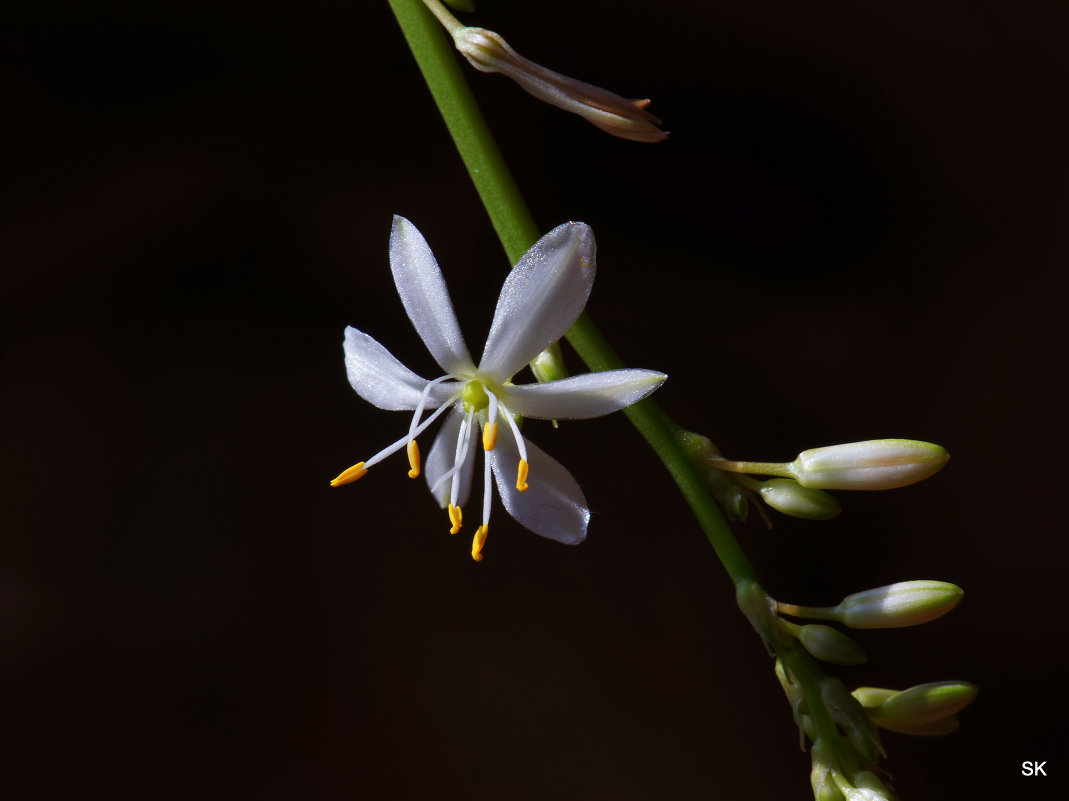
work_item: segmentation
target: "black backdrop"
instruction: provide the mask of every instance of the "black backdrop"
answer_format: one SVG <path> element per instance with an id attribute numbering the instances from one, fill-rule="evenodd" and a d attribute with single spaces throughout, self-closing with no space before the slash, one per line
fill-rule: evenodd
<path id="1" fill-rule="evenodd" d="M 475 564 L 399 456 L 353 487 L 330 490 L 327 479 L 400 435 L 408 419 L 371 409 L 346 384 L 340 345 L 345 324 L 359 325 L 423 375 L 435 372 L 393 292 L 385 254 L 391 214 L 402 213 L 421 227 L 442 264 L 473 351 L 479 350 L 507 264 L 384 2 L 38 3 L 7 11 L 0 35 L 3 177 L 3 532 L 0 538 L 0 784 L 11 798 L 808 798 L 808 766 L 764 650 L 733 606 L 730 585 L 671 483 L 622 416 L 553 429 L 532 422 L 530 435 L 578 476 L 594 510 L 588 542 L 572 549 L 529 535 L 497 508 L 484 563 Z M 819 604 L 894 579 L 939 577 L 965 586 L 966 602 L 949 617 L 920 629 L 863 634 L 871 662 L 839 673 L 851 684 L 902 686 L 948 677 L 974 680 L 982 692 L 956 736 L 928 740 L 885 737 L 903 798 L 1065 797 L 1065 442 L 1063 416 L 1068 15 L 1062 3 L 636 2 L 484 2 L 472 21 L 501 31 L 524 55 L 630 96 L 650 96 L 673 136 L 656 147 L 613 140 L 577 118 L 540 105 L 499 76 L 467 74 L 542 229 L 581 218 L 599 235 L 599 277 L 588 309 L 628 362 L 670 374 L 658 398 L 677 418 L 740 458 L 788 459 L 803 448 L 886 435 L 934 439 L 954 456 L 933 480 L 898 492 L 840 496 L 846 512 L 827 524 L 777 518 L 735 527 L 771 593 Z M 1047 760 L 1048 778 L 1023 779 L 1022 760 Z"/>

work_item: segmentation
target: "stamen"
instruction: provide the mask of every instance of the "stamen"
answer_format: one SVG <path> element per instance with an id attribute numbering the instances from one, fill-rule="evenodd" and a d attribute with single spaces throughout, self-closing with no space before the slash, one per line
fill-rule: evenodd
<path id="1" fill-rule="evenodd" d="M 504 403 L 500 403 L 501 410 L 502 414 L 510 425 L 519 452 L 520 458 L 517 475 L 516 489 L 522 492 L 528 489 L 527 479 L 529 467 L 527 460 L 527 453 L 523 436 L 521 434 L 513 416 Z"/>
<path id="2" fill-rule="evenodd" d="M 362 461 L 348 468 L 329 483 L 333 487 L 355 482 L 369 472 L 365 467 L 365 462 Z"/>
<path id="3" fill-rule="evenodd" d="M 482 442 L 485 451 L 492 451 L 496 443 L 498 432 L 498 427 L 497 423 L 489 422 L 483 428 Z"/>
<path id="4" fill-rule="evenodd" d="M 447 510 L 452 526 L 450 530 L 450 534 L 454 535 L 458 533 L 462 525 L 462 509 L 450 503 Z"/>
<path id="5" fill-rule="evenodd" d="M 485 543 L 488 533 L 488 525 L 484 524 L 479 527 L 474 535 L 472 547 L 472 557 L 476 562 L 480 562 L 484 559 L 481 551 Z"/>
<path id="6" fill-rule="evenodd" d="M 431 414 L 409 435 L 400 439 L 367 460 L 365 466 L 369 468 L 406 446 L 408 442 L 423 432 L 445 411 L 458 399 L 459 395 L 454 395 Z"/>
<path id="7" fill-rule="evenodd" d="M 484 456 L 484 487 L 482 517 L 482 523 L 484 527 L 488 526 L 491 508 L 492 498 L 492 477 L 490 460 L 490 456 Z"/>
<path id="8" fill-rule="evenodd" d="M 432 388 L 440 383 L 449 379 L 455 379 L 455 377 L 448 374 L 428 382 L 421 393 L 420 399 L 415 409 L 412 420 L 410 424 L 409 435 L 410 438 L 414 437 L 421 416 Z"/>
<path id="9" fill-rule="evenodd" d="M 460 477 L 459 469 L 467 455 L 474 415 L 474 411 L 468 411 L 462 423 L 455 454 L 450 500 L 451 504 L 456 505 L 459 497 L 460 483 Z"/>
<path id="10" fill-rule="evenodd" d="M 498 408 L 498 400 L 495 394 L 487 388 L 483 388 L 489 399 L 489 405 L 487 417 L 487 421 L 483 429 L 483 445 L 485 451 L 492 451 L 496 443 L 498 428 L 496 421 Z"/>
<path id="11" fill-rule="evenodd" d="M 409 478 L 417 478 L 420 474 L 420 454 L 417 442 L 414 439 L 408 442 L 407 451 L 408 460 L 411 468 L 408 473 Z"/>

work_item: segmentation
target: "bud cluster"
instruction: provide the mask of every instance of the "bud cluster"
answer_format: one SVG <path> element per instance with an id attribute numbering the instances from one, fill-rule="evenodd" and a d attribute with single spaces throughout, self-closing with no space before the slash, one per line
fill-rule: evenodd
<path id="1" fill-rule="evenodd" d="M 877 762 L 887 755 L 877 730 L 926 736 L 950 733 L 959 728 L 956 714 L 976 697 L 977 688 L 968 682 L 950 681 L 927 683 L 901 691 L 863 686 L 850 692 L 840 679 L 824 674 L 816 660 L 844 666 L 858 665 L 866 659 L 865 651 L 852 638 L 830 626 L 816 623 L 797 624 L 779 616 L 835 621 L 852 628 L 894 628 L 932 621 L 954 608 L 962 600 L 962 589 L 946 582 L 921 580 L 901 582 L 852 594 L 833 607 L 805 607 L 771 600 L 754 582 L 743 582 L 745 596 L 754 600 L 748 605 L 740 604 L 744 611 L 750 610 L 751 623 L 759 612 L 765 630 L 769 625 L 767 604 L 760 599 L 769 599 L 777 631 L 775 672 L 787 696 L 803 747 L 807 737 L 812 743 L 812 788 L 816 801 L 892 801 L 894 795 L 888 784 L 877 775 Z"/>
<path id="2" fill-rule="evenodd" d="M 839 502 L 825 490 L 881 490 L 902 487 L 925 479 L 937 472 L 948 462 L 949 454 L 941 447 L 932 443 L 901 439 L 872 440 L 811 449 L 803 452 L 791 463 L 734 461 L 723 458 L 708 439 L 687 432 L 681 438 L 719 502 L 725 485 L 734 485 L 736 493 L 760 498 L 766 505 L 786 515 L 813 520 L 825 520 L 836 516 L 842 511 Z M 745 502 L 734 501 L 733 505 L 721 504 L 729 516 L 745 518 Z M 753 475 L 777 476 L 767 480 L 754 479 Z M 736 513 L 741 505 L 743 514 Z M 713 479 L 718 472 L 722 478 Z"/>

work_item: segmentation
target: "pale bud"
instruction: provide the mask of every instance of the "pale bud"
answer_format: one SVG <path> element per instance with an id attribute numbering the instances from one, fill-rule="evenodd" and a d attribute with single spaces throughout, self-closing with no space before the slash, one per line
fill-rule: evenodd
<path id="1" fill-rule="evenodd" d="M 890 697 L 900 692 L 892 689 L 869 687 L 858 687 L 851 693 L 864 709 L 869 710 L 879 706 Z"/>
<path id="2" fill-rule="evenodd" d="M 890 796 L 890 790 L 882 780 L 873 772 L 868 770 L 864 770 L 854 774 L 851 779 L 856 788 L 875 792 L 879 794 L 881 798 Z"/>
<path id="3" fill-rule="evenodd" d="M 852 667 L 866 661 L 867 656 L 863 648 L 851 638 L 834 628 L 819 624 L 813 624 L 798 626 L 781 621 L 781 625 L 789 625 L 789 630 L 812 656 L 824 662 Z"/>
<path id="4" fill-rule="evenodd" d="M 826 617 L 837 621 L 851 628 L 895 628 L 917 625 L 931 621 L 949 612 L 961 602 L 964 593 L 960 587 L 946 582 L 927 580 L 916 580 L 897 583 L 864 591 L 847 596 L 842 602 L 828 611 Z"/>
<path id="5" fill-rule="evenodd" d="M 714 466 L 723 461 L 719 451 L 708 438 L 693 432 L 683 432 L 679 435 L 681 443 L 695 465 L 699 470 L 708 488 L 712 492 L 717 503 L 729 519 L 745 520 L 748 513 L 748 504 L 744 489 L 731 474 Z"/>
<path id="6" fill-rule="evenodd" d="M 762 639 L 770 656 L 779 650 L 779 630 L 777 626 L 776 602 L 764 590 L 758 583 L 750 580 L 742 580 L 736 586 L 736 601 L 739 608 Z"/>
<path id="7" fill-rule="evenodd" d="M 881 744 L 877 730 L 860 705 L 851 695 L 840 680 L 833 677 L 825 677 L 820 684 L 821 699 L 835 723 L 844 731 L 858 753 L 870 761 L 874 761 L 877 755 L 886 756 L 886 752 Z"/>
<path id="8" fill-rule="evenodd" d="M 833 749 L 823 738 L 819 738 L 814 741 L 811 751 L 812 764 L 811 775 L 811 786 L 815 801 L 844 801 L 844 797 L 835 780 L 836 762 Z"/>
<path id="9" fill-rule="evenodd" d="M 882 728 L 905 734 L 934 735 L 949 733 L 958 729 L 958 722 L 954 715 L 973 701 L 978 693 L 977 687 L 971 683 L 946 681 L 919 685 L 900 692 L 878 688 L 860 687 L 851 694 L 861 703 L 870 719 Z"/>
<path id="10" fill-rule="evenodd" d="M 629 100 L 606 90 L 562 75 L 539 65 L 518 54 L 499 34 L 485 29 L 473 27 L 459 27 L 451 33 L 458 51 L 479 71 L 504 73 L 526 91 L 541 100 L 562 109 L 577 114 L 608 133 L 629 140 L 645 142 L 656 142 L 665 139 L 668 134 L 658 128 L 660 120 L 646 110 L 649 100 Z"/>
<path id="11" fill-rule="evenodd" d="M 803 451 L 788 468 L 793 476 L 802 486 L 823 489 L 883 490 L 905 486 L 927 478 L 942 468 L 949 459 L 949 454 L 940 446 L 925 442 L 901 439 L 883 439 L 837 445 Z"/>
<path id="12" fill-rule="evenodd" d="M 957 732 L 960 727 L 960 722 L 955 714 L 944 718 L 924 724 L 900 724 L 896 723 L 890 724 L 884 721 L 874 722 L 881 728 L 900 734 L 915 736 L 942 736 Z"/>
<path id="13" fill-rule="evenodd" d="M 559 342 L 555 342 L 537 356 L 529 365 L 537 380 L 541 383 L 560 380 L 568 377 L 568 371 L 564 364 Z"/>
<path id="14" fill-rule="evenodd" d="M 814 520 L 829 519 L 838 515 L 841 511 L 841 506 L 832 496 L 818 489 L 804 487 L 794 480 L 778 478 L 763 482 L 758 490 L 765 503 L 784 514 L 795 517 Z"/>
<path id="15" fill-rule="evenodd" d="M 806 703 L 804 692 L 800 684 L 793 682 L 788 676 L 781 659 L 777 658 L 775 664 L 775 673 L 786 695 L 791 707 L 794 720 L 799 728 L 799 746 L 801 750 L 805 751 L 805 740 L 807 733 L 814 741 L 817 737 L 815 726 Z"/>
<path id="16" fill-rule="evenodd" d="M 892 801 L 894 797 L 886 786 L 870 771 L 864 771 L 857 774 L 853 780 L 855 784 L 861 776 L 861 781 L 866 782 L 868 786 L 859 784 L 852 788 L 845 788 L 844 793 L 845 801 Z"/>

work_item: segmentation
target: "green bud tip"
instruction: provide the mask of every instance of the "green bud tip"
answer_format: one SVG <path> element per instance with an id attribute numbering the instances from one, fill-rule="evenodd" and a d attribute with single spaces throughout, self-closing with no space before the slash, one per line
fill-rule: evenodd
<path id="1" fill-rule="evenodd" d="M 820 682 L 821 700 L 835 723 L 843 730 L 858 753 L 871 762 L 875 760 L 877 755 L 886 756 L 876 728 L 864 710 L 839 679 L 826 675 Z"/>
<path id="2" fill-rule="evenodd" d="M 860 687 L 851 694 L 862 704 L 871 720 L 882 728 L 906 734 L 931 735 L 950 733 L 958 728 L 958 722 L 954 715 L 972 702 L 978 693 L 978 687 L 968 682 L 944 681 L 918 685 L 900 692 L 878 688 Z"/>
<path id="3" fill-rule="evenodd" d="M 804 487 L 794 480 L 778 478 L 762 482 L 758 492 L 766 504 L 786 515 L 805 519 L 818 520 L 830 519 L 841 513 L 841 507 L 834 497 L 821 490 Z"/>
<path id="4" fill-rule="evenodd" d="M 535 357 L 530 366 L 538 382 L 543 383 L 567 378 L 569 374 L 565 366 L 559 342 L 555 342 Z"/>
<path id="5" fill-rule="evenodd" d="M 796 626 L 792 626 L 791 632 L 811 655 L 824 662 L 846 666 L 853 666 L 866 662 L 867 656 L 863 648 L 851 638 L 834 628 L 819 624 L 812 624 L 801 626 Z"/>

